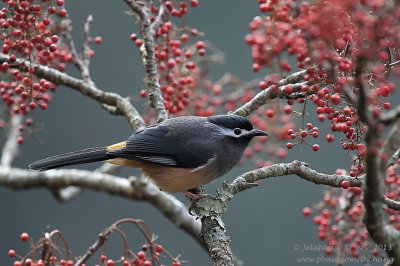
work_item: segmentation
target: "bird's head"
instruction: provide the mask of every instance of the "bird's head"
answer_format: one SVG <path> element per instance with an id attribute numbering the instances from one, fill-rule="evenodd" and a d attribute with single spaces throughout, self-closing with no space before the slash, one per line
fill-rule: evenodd
<path id="1" fill-rule="evenodd" d="M 268 133 L 257 129 L 253 129 L 253 125 L 251 123 L 247 118 L 235 115 L 219 115 L 213 116 L 208 118 L 208 121 L 213 124 L 218 126 L 222 135 L 226 137 L 230 137 L 237 140 L 241 140 L 248 143 L 253 137 L 258 136 L 268 136 Z"/>

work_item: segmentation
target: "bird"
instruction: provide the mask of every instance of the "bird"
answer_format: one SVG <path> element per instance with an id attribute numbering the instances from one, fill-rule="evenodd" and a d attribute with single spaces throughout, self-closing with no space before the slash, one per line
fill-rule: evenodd
<path id="1" fill-rule="evenodd" d="M 28 168 L 42 171 L 67 166 L 102 161 L 118 165 L 140 168 L 143 174 L 164 192 L 171 193 L 182 192 L 190 196 L 190 191 L 211 182 L 227 173 L 238 163 L 253 137 L 260 136 L 268 136 L 266 132 L 254 128 L 250 121 L 246 118 L 238 115 L 217 115 L 208 117 L 194 116 L 184 116 L 167 119 L 159 123 L 147 127 L 142 130 L 133 133 L 127 140 L 112 145 L 106 146 L 89 148 L 53 156 L 31 163 Z"/>

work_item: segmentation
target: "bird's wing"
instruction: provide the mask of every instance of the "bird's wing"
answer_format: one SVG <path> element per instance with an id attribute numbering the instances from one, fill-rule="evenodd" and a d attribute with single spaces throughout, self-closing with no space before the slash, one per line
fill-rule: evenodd
<path id="1" fill-rule="evenodd" d="M 183 144 L 182 142 L 168 136 L 168 132 L 162 127 L 150 127 L 138 133 L 131 135 L 126 142 L 125 147 L 108 151 L 107 154 L 115 158 L 122 158 L 132 160 L 140 160 L 170 166 L 186 168 L 195 168 L 205 164 L 214 155 L 209 152 L 209 147 L 205 148 L 192 142 Z"/>

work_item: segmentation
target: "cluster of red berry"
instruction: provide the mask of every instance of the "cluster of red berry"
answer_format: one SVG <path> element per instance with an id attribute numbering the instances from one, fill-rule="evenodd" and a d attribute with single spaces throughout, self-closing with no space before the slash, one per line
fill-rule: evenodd
<path id="1" fill-rule="evenodd" d="M 311 215 L 314 210 L 316 214 L 312 220 L 318 229 L 318 237 L 321 241 L 325 241 L 327 245 L 324 251 L 326 255 L 332 255 L 338 252 L 343 256 L 346 254 L 356 258 L 362 255 L 368 256 L 369 255 L 376 256 L 380 255 L 380 251 L 385 252 L 384 250 L 377 248 L 369 238 L 368 232 L 363 222 L 364 207 L 362 201 L 362 195 L 360 187 L 349 187 L 348 182 L 344 181 L 345 183 L 341 186 L 347 190 L 331 188 L 325 192 L 323 200 L 316 205 L 313 209 L 306 207 L 302 210 L 303 215 L 307 217 Z M 339 173 L 344 174 L 343 170 Z"/>
<path id="2" fill-rule="evenodd" d="M 314 224 L 318 227 L 318 239 L 326 241 L 327 245 L 325 252 L 328 255 L 332 255 L 339 249 L 354 257 L 358 257 L 362 254 L 369 254 L 377 256 L 391 248 L 377 245 L 368 238 L 368 232 L 363 222 L 364 212 L 363 197 L 361 188 L 357 187 L 350 187 L 349 181 L 343 181 L 341 184 L 342 189 L 331 188 L 327 190 L 321 202 L 315 205 L 312 209 L 308 207 L 303 208 L 302 213 L 306 217 L 310 216 L 313 212 L 316 214 L 313 219 Z M 389 167 L 387 176 L 384 180 L 385 188 L 385 196 L 391 199 L 400 201 L 400 162 L 396 162 L 395 164 Z M 392 227 L 398 230 L 400 229 L 400 212 L 387 207 L 385 211 L 387 219 Z M 343 175 L 350 174 L 342 169 L 337 169 L 336 174 Z"/>
<path id="3" fill-rule="evenodd" d="M 304 121 L 307 113 L 306 104 L 311 102 L 317 107 L 313 109 L 318 120 L 330 122 L 330 132 L 324 136 L 327 142 L 333 142 L 340 132 L 340 144 L 344 151 L 355 153 L 349 171 L 338 170 L 338 174 L 346 174 L 355 178 L 364 173 L 364 159 L 366 148 L 363 142 L 366 128 L 357 115 L 361 85 L 367 91 L 365 103 L 371 111 L 373 119 L 379 119 L 383 110 L 392 108 L 387 99 L 395 90 L 396 85 L 387 78 L 392 74 L 399 74 L 399 59 L 396 47 L 400 40 L 400 7 L 387 6 L 387 2 L 382 0 L 370 1 L 327 1 L 321 0 L 299 3 L 293 0 L 258 0 L 262 16 L 256 16 L 249 24 L 250 33 L 245 38 L 246 43 L 250 46 L 254 72 L 259 72 L 264 68 L 274 67 L 275 73 L 267 75 L 259 82 L 258 87 L 262 90 L 277 90 L 279 81 L 295 66 L 289 63 L 295 60 L 297 68 L 306 70 L 304 80 L 309 83 L 296 90 L 287 85 L 282 92 L 291 99 L 276 106 L 272 105 L 262 114 L 257 112 L 256 125 L 262 127 L 262 121 L 268 121 L 269 132 L 274 132 L 274 126 L 271 119 L 279 121 L 279 117 L 286 117 L 293 113 L 302 119 L 302 126 L 296 129 L 293 116 L 284 119 L 286 127 L 279 123 L 277 133 L 284 128 L 284 135 L 272 134 L 281 140 L 292 139 L 285 145 L 290 150 L 296 145 L 307 143 L 315 151 L 319 150 L 319 145 L 310 143 L 310 139 L 320 137 L 319 128 Z M 326 254 L 331 255 L 341 248 L 351 256 L 357 257 L 364 251 L 376 257 L 383 250 L 373 246 L 362 220 L 364 212 L 362 190 L 358 187 L 350 187 L 349 181 L 344 181 L 340 184 L 343 189 L 329 189 L 322 200 L 313 210 L 318 213 L 314 218 L 314 222 L 318 227 L 318 237 L 327 242 Z M 397 164 L 389 168 L 385 181 L 386 197 L 399 200 L 399 176 Z M 388 219 L 394 228 L 398 229 L 400 219 L 398 211 L 387 208 Z M 310 216 L 313 211 L 308 207 L 303 209 L 303 215 Z M 302 104 L 302 108 L 292 108 L 295 102 Z M 246 155 L 251 156 L 254 150 L 249 150 Z M 387 155 L 382 155 L 382 160 L 388 160 Z M 295 109 L 304 109 L 300 113 Z M 377 143 L 377 150 L 382 143 Z"/>
<path id="4" fill-rule="evenodd" d="M 25 232 L 20 235 L 20 240 L 24 242 L 30 241 L 32 248 L 31 252 L 26 256 L 21 256 L 17 254 L 15 250 L 11 249 L 7 252 L 10 258 L 18 258 L 13 262 L 13 266 L 40 266 L 51 265 L 72 266 L 76 264 L 75 259 L 70 259 L 70 255 L 67 247 L 67 251 L 65 255 L 66 258 L 61 258 L 63 257 L 62 253 L 57 252 L 60 257 L 57 257 L 55 250 L 59 250 L 55 242 L 46 241 L 46 237 L 41 239 L 35 244 L 28 233 Z M 108 266 L 113 266 L 120 263 L 124 266 L 147 266 L 160 265 L 159 258 L 164 257 L 172 260 L 170 266 L 179 266 L 182 264 L 178 259 L 172 258 L 171 254 L 161 245 L 154 243 L 151 245 L 146 244 L 142 246 L 141 250 L 135 253 L 136 252 L 129 251 L 129 257 L 134 257 L 130 259 L 123 258 L 118 260 L 109 259 L 104 253 L 99 256 L 99 265 Z M 57 231 L 57 235 L 65 241 L 61 233 Z M 86 264 L 79 264 L 83 266 Z"/>
<path id="5" fill-rule="evenodd" d="M 291 0 L 259 0 L 259 10 L 267 16 L 256 16 L 249 24 L 250 33 L 244 39 L 251 48 L 251 56 L 254 63 L 253 70 L 257 72 L 266 67 L 278 67 L 281 73 L 291 71 L 292 67 L 284 58 L 295 56 L 298 68 L 307 69 L 304 78 L 310 85 L 304 85 L 297 91 L 299 103 L 312 102 L 317 106 L 315 110 L 319 121 L 329 120 L 331 132 L 325 136 L 328 142 L 334 141 L 334 132 L 341 132 L 344 136 L 341 145 L 345 151 L 355 151 L 357 159 L 354 163 L 350 173 L 353 177 L 361 174 L 363 169 L 362 160 L 365 150 L 362 140 L 365 130 L 357 115 L 356 103 L 351 100 L 357 99 L 360 92 L 356 82 L 364 82 L 371 93 L 365 103 L 374 107 L 372 111 L 375 118 L 379 118 L 382 109 L 389 109 L 391 104 L 383 100 L 395 90 L 395 84 L 386 80 L 391 71 L 397 73 L 396 64 L 392 64 L 391 52 L 400 39 L 398 23 L 400 19 L 400 10 L 397 6 L 392 12 L 387 12 L 384 1 L 351 2 L 342 0 L 336 1 L 316 1 L 312 3 L 304 2 L 299 5 Z M 309 143 L 305 140 L 308 135 L 318 138 L 318 128 L 300 128 L 297 132 L 294 128 L 288 132 L 289 137 L 298 141 L 287 143 L 287 148 L 291 149 L 297 144 Z M 276 74 L 267 75 L 259 83 L 259 89 L 276 89 L 282 75 Z M 281 107 L 287 114 L 291 113 L 294 100 L 289 98 L 287 105 Z M 294 91 L 289 85 L 283 92 L 289 97 Z M 270 110 L 266 113 L 267 117 L 273 117 L 276 113 Z M 314 151 L 320 150 L 318 144 L 310 144 Z M 362 68 L 362 73 L 356 72 Z"/>
<path id="6" fill-rule="evenodd" d="M 113 266 L 117 264 L 115 263 L 122 262 L 122 266 L 148 266 L 159 265 L 158 258 L 160 258 L 162 252 L 165 252 L 164 247 L 161 245 L 156 245 L 153 248 L 152 252 L 154 252 L 154 256 L 150 254 L 150 258 L 146 252 L 146 251 L 150 250 L 149 246 L 147 245 L 143 245 L 141 250 L 134 254 L 135 259 L 129 260 L 125 259 L 121 261 L 116 261 L 112 259 L 108 259 L 106 255 L 101 255 L 100 258 L 101 265 L 109 266 Z M 173 260 L 170 265 L 171 266 L 180 266 L 181 262 L 178 260 Z M 156 259 L 158 263 L 154 264 L 154 263 L 154 259 Z"/>
<path id="7" fill-rule="evenodd" d="M 164 100 L 164 104 L 167 110 L 172 114 L 183 111 L 190 103 L 190 99 L 194 93 L 197 86 L 197 80 L 199 77 L 199 68 L 198 64 L 206 54 L 206 44 L 201 41 L 192 42 L 192 39 L 199 35 L 199 32 L 186 26 L 182 28 L 173 22 L 173 17 L 181 19 L 189 12 L 189 6 L 194 7 L 198 6 L 198 0 L 193 0 L 189 1 L 184 0 L 180 1 L 165 1 L 166 12 L 165 19 L 160 24 L 155 33 L 155 45 L 157 65 L 160 77 L 160 87 Z M 144 41 L 135 34 L 131 34 L 130 39 L 139 47 L 143 45 Z M 154 5 L 151 7 L 152 21 L 156 20 L 157 15 L 161 8 Z M 139 94 L 143 97 L 147 96 L 146 90 L 142 90 Z"/>
<path id="8" fill-rule="evenodd" d="M 0 93 L 3 101 L 8 106 L 14 114 L 20 114 L 27 115 L 33 110 L 39 107 L 44 110 L 48 108 L 48 104 L 52 98 L 52 93 L 56 86 L 47 80 L 43 79 L 38 79 L 34 74 L 33 64 L 36 63 L 55 68 L 61 71 L 65 70 L 65 63 L 71 61 L 72 57 L 68 50 L 63 46 L 60 45 L 60 38 L 54 21 L 67 16 L 67 11 L 63 8 L 64 0 L 43 0 L 39 1 L 29 0 L 10 0 L 5 2 L 6 6 L 0 10 L 0 28 L 1 32 L 0 39 L 2 42 L 2 53 L 7 54 L 9 58 L 8 62 L 5 62 L 0 65 L 0 72 L 10 76 L 9 81 L 4 80 L 0 82 Z M 15 66 L 19 64 L 25 65 L 25 70 L 18 70 Z M 17 61 L 17 58 L 24 58 L 25 62 Z"/>

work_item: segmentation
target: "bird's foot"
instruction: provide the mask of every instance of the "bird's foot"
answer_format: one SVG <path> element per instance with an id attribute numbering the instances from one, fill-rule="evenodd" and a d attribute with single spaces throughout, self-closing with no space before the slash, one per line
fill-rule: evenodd
<path id="1" fill-rule="evenodd" d="M 192 213 L 192 211 L 194 207 L 195 202 L 199 201 L 199 200 L 204 198 L 208 198 L 213 197 L 209 194 L 204 193 L 204 190 L 201 186 L 200 188 L 196 188 L 183 192 L 184 195 L 189 199 L 190 199 L 190 204 L 189 202 L 188 208 L 189 214 L 194 216 L 195 214 Z"/>

